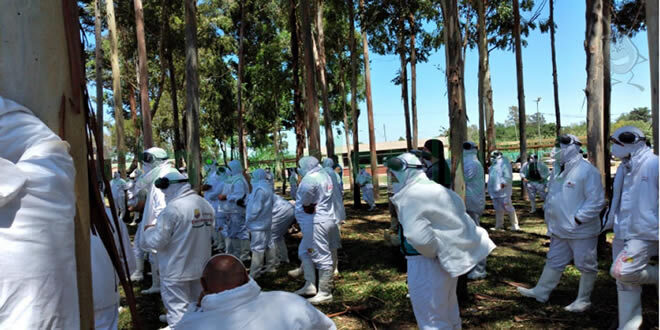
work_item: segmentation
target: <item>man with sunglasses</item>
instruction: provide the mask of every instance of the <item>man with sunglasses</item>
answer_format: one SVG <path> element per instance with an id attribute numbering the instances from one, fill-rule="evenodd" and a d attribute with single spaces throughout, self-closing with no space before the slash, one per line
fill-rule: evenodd
<path id="1" fill-rule="evenodd" d="M 392 174 L 394 195 L 390 197 L 399 218 L 399 233 L 401 240 L 401 249 L 407 258 L 408 286 L 414 314 L 420 329 L 456 329 L 461 327 L 460 313 L 456 293 L 457 278 L 471 270 L 476 264 L 485 259 L 495 246 L 484 229 L 477 226 L 467 213 L 462 198 L 454 192 L 433 181 L 426 176 L 421 161 L 411 153 L 406 153 L 386 161 L 386 166 Z"/>
<path id="2" fill-rule="evenodd" d="M 613 263 L 609 272 L 617 281 L 618 309 L 619 329 L 638 329 L 642 321 L 641 293 L 643 284 L 658 284 L 658 265 L 649 265 L 649 258 L 658 255 L 658 158 L 646 144 L 646 139 L 642 131 L 633 126 L 624 126 L 615 131 L 610 139 L 612 155 L 622 161 L 617 170 L 613 186 L 613 196 L 611 204 L 604 218 L 606 222 L 605 229 L 613 227 L 615 235 L 612 245 Z"/>
<path id="3" fill-rule="evenodd" d="M 549 176 L 549 171 L 543 162 L 540 162 L 537 155 L 531 154 L 521 168 L 520 173 L 523 183 L 527 189 L 528 196 L 531 204 L 530 214 L 534 214 L 536 211 L 536 196 L 539 195 L 543 201 L 545 198 L 546 183 Z"/>
<path id="4" fill-rule="evenodd" d="M 152 284 L 150 288 L 141 292 L 144 294 L 152 294 L 160 292 L 160 279 L 158 269 L 158 259 L 155 255 L 156 251 L 145 247 L 142 234 L 146 225 L 154 225 L 159 215 L 166 207 L 165 195 L 158 189 L 154 187 L 155 181 L 169 173 L 177 172 L 168 161 L 168 156 L 166 151 L 160 148 L 152 147 L 143 152 L 142 159 L 144 174 L 138 178 L 135 187 L 137 192 L 146 191 L 146 198 L 142 218 L 135 235 L 136 246 L 145 252 L 149 253 L 149 261 L 151 265 L 152 280 Z M 143 262 L 142 255 L 136 255 L 138 266 L 137 271 L 141 271 Z"/>
<path id="5" fill-rule="evenodd" d="M 161 298 L 167 310 L 166 316 L 161 315 L 159 319 L 168 323 L 169 327 L 174 328 L 185 312 L 187 305 L 195 300 L 201 291 L 199 280 L 205 263 L 211 256 L 211 248 L 215 217 L 215 213 L 211 205 L 193 190 L 188 183 L 188 179 L 177 171 L 173 171 L 156 180 L 154 185 L 156 189 L 162 192 L 167 206 L 158 216 L 156 223 L 145 226 L 143 237 L 145 247 L 157 251 L 158 265 L 161 278 Z"/>
<path id="6" fill-rule="evenodd" d="M 558 138 L 553 153 L 556 162 L 553 176 L 548 185 L 548 191 L 545 202 L 545 218 L 550 238 L 550 245 L 545 266 L 536 286 L 531 289 L 518 287 L 518 291 L 523 295 L 544 303 L 549 299 L 549 295 L 559 282 L 565 267 L 572 261 L 581 274 L 578 296 L 574 302 L 563 309 L 572 312 L 583 312 L 591 306 L 590 297 L 597 275 L 598 268 L 597 251 L 597 243 L 601 228 L 599 217 L 601 211 L 605 205 L 604 192 L 599 171 L 579 154 L 581 143 L 578 138 L 572 135 L 563 135 Z"/>

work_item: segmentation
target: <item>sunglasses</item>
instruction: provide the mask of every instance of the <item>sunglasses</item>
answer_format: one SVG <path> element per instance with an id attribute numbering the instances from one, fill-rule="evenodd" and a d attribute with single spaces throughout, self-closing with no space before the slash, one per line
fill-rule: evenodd
<path id="1" fill-rule="evenodd" d="M 156 158 L 152 154 L 147 152 L 143 152 L 142 155 L 142 161 L 145 163 L 150 163 L 154 162 Z"/>
<path id="2" fill-rule="evenodd" d="M 160 178 L 155 181 L 155 187 L 161 189 L 166 189 L 172 184 L 177 183 L 188 182 L 188 179 L 170 180 L 168 178 L 164 177 Z"/>
<path id="3" fill-rule="evenodd" d="M 636 143 L 640 141 L 645 141 L 645 137 L 642 137 L 632 132 L 624 132 L 620 134 L 619 133 L 618 139 L 613 136 L 610 136 L 610 140 L 611 142 L 621 146 L 624 146 L 624 144 L 632 144 Z"/>
<path id="4" fill-rule="evenodd" d="M 474 147 L 470 142 L 467 142 L 463 143 L 463 149 L 466 150 L 477 149 L 475 145 Z"/>
<path id="5" fill-rule="evenodd" d="M 409 168 L 422 169 L 424 168 L 424 166 L 420 164 L 411 164 L 407 163 L 404 159 L 398 158 L 391 158 L 386 161 L 385 166 L 390 170 L 399 172 Z"/>

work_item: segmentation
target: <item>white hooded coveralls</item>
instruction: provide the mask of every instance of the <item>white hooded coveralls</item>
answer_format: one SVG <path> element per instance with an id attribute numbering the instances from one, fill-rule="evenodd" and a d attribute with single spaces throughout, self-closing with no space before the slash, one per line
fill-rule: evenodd
<path id="1" fill-rule="evenodd" d="M 514 212 L 515 210 L 511 201 L 513 177 L 512 174 L 512 168 L 509 159 L 504 156 L 501 156 L 496 159 L 495 163 L 490 165 L 489 172 L 488 184 L 487 186 L 489 195 L 493 202 L 494 207 L 496 211 Z M 504 183 L 504 187 L 500 186 Z"/>
<path id="2" fill-rule="evenodd" d="M 342 191 L 338 181 L 338 175 L 333 171 L 334 162 L 332 159 L 326 158 L 323 162 L 323 169 L 328 175 L 332 181 L 333 189 L 332 197 L 335 214 L 335 221 L 336 227 L 330 233 L 330 246 L 333 251 L 341 247 L 341 236 L 339 227 L 346 218 L 346 214 L 343 199 L 343 191 Z"/>
<path id="3" fill-rule="evenodd" d="M 545 201 L 545 221 L 548 227 L 548 234 L 551 238 L 550 248 L 547 257 L 547 265 L 561 272 L 572 259 L 580 272 L 597 272 L 597 256 L 596 252 L 597 238 L 601 231 L 599 215 L 605 205 L 604 192 L 599 171 L 579 154 L 577 144 L 562 145 L 562 160 L 557 175 L 553 176 L 548 184 L 548 191 Z"/>
<path id="4" fill-rule="evenodd" d="M 547 167 L 542 161 L 536 160 L 532 160 L 524 163 L 521 168 L 520 173 L 521 178 L 529 180 L 525 184 L 528 194 L 529 199 L 532 201 L 532 205 L 535 206 L 534 202 L 537 195 L 542 199 L 545 199 L 546 191 L 545 193 L 547 179 L 550 175 L 549 169 Z M 530 168 L 530 164 L 535 164 L 539 175 L 541 179 L 535 179 L 531 177 Z"/>
<path id="5" fill-rule="evenodd" d="M 289 174 L 290 194 L 292 200 L 295 200 L 297 195 L 298 180 L 298 176 L 295 171 L 291 170 Z"/>
<path id="6" fill-rule="evenodd" d="M 179 328 L 184 329 L 212 330 L 257 329 L 282 330 L 305 330 L 309 329 L 320 330 L 333 330 L 337 328 L 332 321 L 303 298 L 291 293 L 279 291 L 262 292 L 257 283 L 251 277 L 249 282 L 233 289 L 214 294 L 209 294 L 203 297 L 200 308 L 195 302 L 189 305 L 188 310 L 179 323 Z"/>
<path id="7" fill-rule="evenodd" d="M 8 99 L 0 97 L 0 318 L 0 328 L 15 329 L 43 329 L 48 328 L 79 329 L 79 311 L 74 242 L 74 220 L 75 210 L 74 179 L 75 171 L 72 158 L 69 154 L 69 145 L 57 136 L 28 109 Z"/>
<path id="8" fill-rule="evenodd" d="M 125 181 L 121 178 L 119 173 L 115 172 L 114 176 L 110 183 L 111 189 L 116 211 L 119 218 L 123 219 L 126 213 L 126 195 L 127 185 Z"/>
<path id="9" fill-rule="evenodd" d="M 249 195 L 249 187 L 243 175 L 243 170 L 239 160 L 233 160 L 228 165 L 231 171 L 231 175 L 226 184 L 225 190 L 227 197 L 225 209 L 228 214 L 229 221 L 228 226 L 228 237 L 233 239 L 248 240 L 249 236 L 245 221 L 246 208 L 237 204 L 238 200 L 243 200 L 245 203 L 248 193 Z"/>
<path id="10" fill-rule="evenodd" d="M 201 286 L 199 280 L 206 262 L 211 256 L 211 246 L 214 224 L 214 211 L 209 203 L 190 189 L 190 185 L 186 183 L 175 183 L 163 191 L 167 198 L 167 206 L 159 216 L 155 227 L 148 228 L 143 234 L 146 247 L 158 251 L 159 268 L 161 279 L 161 294 L 163 302 L 167 310 L 167 320 L 170 327 L 174 329 L 182 316 L 188 303 L 196 301 L 201 291 Z M 184 177 L 180 174 L 169 174 L 168 177 Z"/>
<path id="11" fill-rule="evenodd" d="M 428 179 L 421 169 L 408 168 L 401 172 L 392 171 L 398 181 L 391 200 L 397 211 L 398 218 L 406 240 L 420 255 L 406 257 L 408 262 L 408 283 L 413 310 L 420 329 L 452 328 L 456 329 L 461 327 L 456 291 L 457 277 L 470 271 L 477 263 L 485 258 L 496 247 L 484 229 L 475 225 L 474 221 L 467 215 L 462 199 L 456 193 Z M 421 164 L 418 158 L 408 152 L 398 157 L 403 159 L 409 164 Z"/>
<path id="12" fill-rule="evenodd" d="M 362 195 L 363 199 L 371 208 L 375 208 L 375 203 L 373 190 L 372 177 L 365 169 L 361 169 L 361 170 L 357 178 L 357 181 L 361 188 Z"/>
<path id="13" fill-rule="evenodd" d="M 251 245 L 250 247 L 252 251 L 260 252 L 264 252 L 269 246 L 272 247 L 271 237 L 271 233 L 273 210 L 273 192 L 271 186 L 266 177 L 266 172 L 262 169 L 258 169 L 253 172 L 251 181 L 252 187 L 252 192 L 248 195 L 246 213 L 246 225 L 250 233 Z"/>
<path id="14" fill-rule="evenodd" d="M 466 213 L 472 218 L 477 226 L 480 226 L 480 218 L 485 207 L 485 181 L 484 170 L 477 157 L 477 149 L 463 150 L 463 169 L 466 187 L 465 200 Z M 486 275 L 486 259 L 482 259 L 470 273 L 478 278 Z"/>
<path id="15" fill-rule="evenodd" d="M 330 232 L 336 228 L 333 198 L 333 188 L 331 178 L 324 172 L 316 159 L 312 157 L 305 157 L 300 160 L 300 168 L 299 173 L 304 176 L 298 188 L 295 209 L 296 219 L 300 225 L 303 236 L 298 251 L 300 259 L 311 259 L 317 269 L 328 270 L 333 269 L 330 242 Z M 316 204 L 314 214 L 309 214 L 304 211 L 303 206 Z"/>

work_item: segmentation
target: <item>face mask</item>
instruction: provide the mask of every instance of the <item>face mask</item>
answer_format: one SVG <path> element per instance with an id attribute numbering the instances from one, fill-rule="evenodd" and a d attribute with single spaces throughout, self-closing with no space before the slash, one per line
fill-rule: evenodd
<path id="1" fill-rule="evenodd" d="M 621 146 L 617 144 L 613 144 L 611 150 L 612 155 L 613 155 L 617 158 L 622 160 L 625 158 L 629 157 L 631 153 L 631 151 L 628 145 Z"/>

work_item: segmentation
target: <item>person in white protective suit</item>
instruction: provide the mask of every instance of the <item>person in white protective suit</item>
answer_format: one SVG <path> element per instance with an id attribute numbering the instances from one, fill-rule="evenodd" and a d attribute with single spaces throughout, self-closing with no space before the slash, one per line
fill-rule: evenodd
<path id="1" fill-rule="evenodd" d="M 273 173 L 272 173 L 270 168 L 266 168 L 265 170 L 266 180 L 270 185 L 272 190 L 274 191 L 275 190 L 274 183 L 275 181 Z"/>
<path id="2" fill-rule="evenodd" d="M 642 311 L 641 300 L 642 284 L 658 284 L 658 265 L 649 265 L 649 257 L 658 256 L 658 157 L 645 143 L 646 137 L 637 127 L 625 126 L 615 131 L 610 140 L 612 154 L 622 161 L 617 170 L 613 185 L 613 196 L 611 204 L 605 216 L 606 223 L 605 230 L 613 227 L 615 235 L 612 245 L 613 263 L 609 272 L 617 281 L 618 309 L 619 329 L 638 329 L 642 322 Z"/>
<path id="3" fill-rule="evenodd" d="M 536 286 L 530 289 L 518 287 L 518 291 L 523 295 L 543 303 L 547 302 L 550 294 L 559 282 L 564 268 L 573 260 L 575 266 L 581 273 L 578 296 L 574 302 L 564 308 L 571 312 L 583 312 L 591 306 L 590 297 L 597 275 L 597 240 L 601 231 L 600 214 L 605 205 L 604 192 L 599 171 L 579 154 L 581 143 L 574 135 L 561 135 L 557 140 L 554 154 L 559 166 L 557 173 L 549 182 L 544 210 L 550 243 L 545 266 Z"/>
<path id="4" fill-rule="evenodd" d="M 101 239 L 97 234 L 90 233 L 90 243 L 91 247 L 90 252 L 94 309 L 95 329 L 118 329 L 120 296 L 119 291 L 120 282 L 109 255 Z M 129 268 L 123 270 L 129 274 L 135 269 L 135 257 L 130 249 L 131 245 L 126 226 L 123 221 L 119 221 L 120 229 L 120 233 L 117 231 L 109 207 L 105 210 L 114 232 L 113 234 L 117 250 L 122 261 L 125 257 Z M 126 252 L 121 249 L 120 239 Z"/>
<path id="5" fill-rule="evenodd" d="M 334 170 L 334 161 L 327 157 L 323 162 L 323 169 L 332 180 L 333 190 L 332 198 L 333 200 L 333 206 L 335 213 L 335 222 L 336 228 L 330 231 L 330 247 L 332 255 L 333 265 L 333 271 L 334 275 L 339 275 L 338 264 L 338 249 L 341 248 L 341 241 L 340 226 L 346 218 L 346 214 L 343 199 L 343 192 L 339 182 L 339 176 Z"/>
<path id="6" fill-rule="evenodd" d="M 298 173 L 303 177 L 298 188 L 295 209 L 295 216 L 301 228 L 303 236 L 299 246 L 298 253 L 302 263 L 302 269 L 305 281 L 305 285 L 294 293 L 305 296 L 315 295 L 308 299 L 313 305 L 333 301 L 332 293 L 333 263 L 330 242 L 330 232 L 336 229 L 333 196 L 334 191 L 331 178 L 321 167 L 316 157 L 308 156 L 300 159 Z M 319 272 L 319 281 L 318 292 L 316 285 L 316 268 Z"/>
<path id="7" fill-rule="evenodd" d="M 160 315 L 160 321 L 166 321 L 171 329 L 176 329 L 178 322 L 184 313 L 189 302 L 195 302 L 201 291 L 199 280 L 205 263 L 210 257 L 215 218 L 215 213 L 211 205 L 194 191 L 187 182 L 188 178 L 177 172 L 169 173 L 155 182 L 155 187 L 163 192 L 166 200 L 167 206 L 160 214 L 156 223 L 145 227 L 143 235 L 145 247 L 156 250 L 161 278 L 161 294 L 162 300 L 167 310 L 167 316 Z"/>
<path id="8" fill-rule="evenodd" d="M 489 170 L 489 177 L 487 186 L 489 195 L 492 200 L 496 215 L 496 224 L 493 230 L 503 229 L 505 212 L 508 214 L 511 225 L 510 229 L 514 231 L 520 230 L 517 217 L 511 198 L 512 194 L 512 169 L 511 164 L 508 158 L 503 156 L 501 152 L 495 150 L 491 152 L 491 164 Z"/>
<path id="9" fill-rule="evenodd" d="M 538 195 L 543 201 L 545 198 L 545 192 L 547 180 L 550 174 L 546 165 L 541 161 L 539 161 L 537 155 L 529 155 L 527 162 L 524 163 L 521 168 L 520 173 L 521 178 L 526 187 L 531 206 L 530 213 L 532 214 L 536 212 L 536 196 Z"/>
<path id="10" fill-rule="evenodd" d="M 115 172 L 113 175 L 113 178 L 110 182 L 111 189 L 115 206 L 116 211 L 119 218 L 123 221 L 126 214 L 126 197 L 127 183 L 121 177 L 119 172 Z"/>
<path id="11" fill-rule="evenodd" d="M 289 263 L 288 251 L 284 236 L 295 220 L 295 216 L 294 205 L 275 193 L 273 201 L 271 237 L 271 242 L 276 248 L 278 259 L 275 266 L 277 266 L 281 263 Z M 270 272 L 275 272 L 275 267 Z"/>
<path id="12" fill-rule="evenodd" d="M 406 256 L 408 273 L 408 286 L 414 314 L 420 329 L 461 329 L 461 321 L 456 293 L 457 277 L 468 272 L 495 248 L 486 231 L 475 223 L 466 212 L 462 198 L 452 191 L 430 180 L 424 172 L 422 162 L 410 152 L 387 160 L 386 165 L 393 175 L 394 195 L 390 198 L 398 214 L 402 250 Z"/>
<path id="13" fill-rule="evenodd" d="M 218 169 L 218 177 L 215 184 L 210 191 L 205 193 L 206 194 L 214 195 L 218 200 L 218 206 L 216 210 L 216 229 L 221 238 L 224 243 L 223 251 L 228 253 L 229 245 L 228 235 L 229 221 L 229 209 L 231 206 L 226 199 L 220 201 L 219 196 L 223 194 L 227 194 L 231 187 L 228 183 L 231 177 L 231 170 L 228 168 L 223 166 Z"/>
<path id="14" fill-rule="evenodd" d="M 265 271 L 271 271 L 275 266 L 277 257 L 277 253 L 275 247 L 271 241 L 271 236 L 273 209 L 273 192 L 270 183 L 267 178 L 266 173 L 263 169 L 257 169 L 252 174 L 251 180 L 252 190 L 247 199 L 246 220 L 246 225 L 250 234 L 250 248 L 252 252 L 252 257 L 250 267 L 250 276 L 256 279 Z M 264 270 L 264 261 L 266 261 L 266 265 Z"/>
<path id="15" fill-rule="evenodd" d="M 372 180 L 372 176 L 367 172 L 365 168 L 361 168 L 358 176 L 357 181 L 360 186 L 361 191 L 363 200 L 370 206 L 368 210 L 371 211 L 376 208 L 374 197 L 373 187 Z"/>
<path id="16" fill-rule="evenodd" d="M 162 191 L 154 187 L 154 184 L 157 179 L 163 177 L 169 173 L 179 173 L 167 161 L 168 157 L 166 151 L 160 148 L 152 147 L 145 151 L 142 155 L 142 161 L 144 170 L 144 174 L 137 180 L 135 189 L 139 192 L 144 191 L 146 195 L 142 218 L 135 235 L 135 246 L 143 252 L 142 254 L 136 253 L 136 259 L 137 263 L 136 274 L 142 274 L 144 262 L 140 257 L 145 256 L 144 252 L 148 253 L 149 261 L 151 265 L 152 283 L 151 287 L 141 292 L 144 294 L 154 294 L 160 292 L 160 282 L 158 260 L 155 249 L 151 249 L 145 246 L 142 238 L 145 226 L 154 225 L 161 212 L 165 209 L 166 205 L 165 197 Z"/>
<path id="17" fill-rule="evenodd" d="M 144 173 L 139 169 L 135 169 L 129 176 L 130 180 L 126 186 L 126 194 L 128 210 L 129 212 L 133 212 L 132 221 L 128 226 L 133 226 L 137 225 L 137 221 L 141 218 L 141 212 L 143 208 L 139 206 L 141 200 L 144 200 L 144 198 L 140 198 L 145 196 L 144 192 L 142 192 L 142 196 L 140 196 L 140 192 L 136 190 L 136 185 L 137 179 Z"/>
<path id="18" fill-rule="evenodd" d="M 287 292 L 277 291 L 262 292 L 258 284 L 249 277 L 242 262 L 231 255 L 224 254 L 212 257 L 205 266 L 201 281 L 203 292 L 198 302 L 190 304 L 179 324 L 179 328 L 207 330 L 216 329 L 224 330 L 243 329 L 259 329 L 282 330 L 298 329 L 333 330 L 337 328 L 330 319 L 299 296 Z"/>
<path id="19" fill-rule="evenodd" d="M 79 329 L 79 310 L 74 241 L 74 224 L 75 208 L 74 179 L 75 171 L 73 161 L 69 153 L 69 145 L 56 135 L 27 108 L 0 96 L 0 328 L 15 329 Z"/>
<path id="20" fill-rule="evenodd" d="M 293 169 L 289 169 L 289 175 L 290 193 L 291 199 L 294 200 L 296 199 L 298 183 L 298 176 L 295 168 L 291 168 Z"/>
<path id="21" fill-rule="evenodd" d="M 343 174 L 343 169 L 339 164 L 339 160 L 337 155 L 334 155 L 332 159 L 333 159 L 334 164 L 333 169 L 337 175 L 338 180 L 339 184 L 342 193 L 342 195 L 344 191 Z"/>
<path id="22" fill-rule="evenodd" d="M 216 213 L 215 214 L 215 224 L 214 245 L 214 249 L 216 250 L 225 251 L 225 241 L 222 233 L 225 223 L 224 218 L 219 211 L 219 201 L 218 196 L 222 191 L 225 179 L 224 168 L 218 168 L 216 161 L 211 161 L 205 165 L 205 172 L 207 173 L 202 190 L 204 193 L 204 197 L 211 205 Z"/>
<path id="23" fill-rule="evenodd" d="M 243 169 L 239 160 L 231 160 L 228 165 L 230 170 L 230 176 L 226 182 L 223 193 L 218 196 L 220 201 L 226 201 L 225 210 L 228 216 L 228 223 L 226 244 L 228 245 L 227 252 L 236 256 L 245 261 L 250 258 L 250 244 L 249 233 L 247 229 L 245 220 L 246 210 L 246 200 L 249 193 L 249 186 L 243 174 Z"/>
<path id="24" fill-rule="evenodd" d="M 465 205 L 467 214 L 472 218 L 477 226 L 480 226 L 480 218 L 485 208 L 485 179 L 483 166 L 477 157 L 478 148 L 475 142 L 465 142 L 463 145 L 463 169 L 466 189 L 465 196 Z M 487 276 L 486 267 L 486 259 L 482 259 L 468 274 L 467 277 L 472 280 L 485 278 Z"/>

